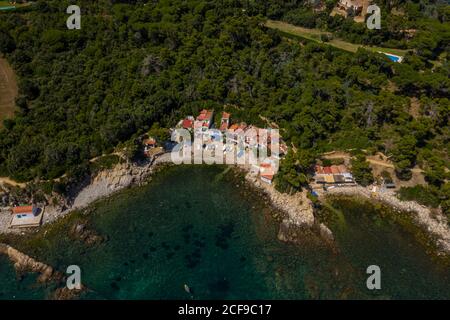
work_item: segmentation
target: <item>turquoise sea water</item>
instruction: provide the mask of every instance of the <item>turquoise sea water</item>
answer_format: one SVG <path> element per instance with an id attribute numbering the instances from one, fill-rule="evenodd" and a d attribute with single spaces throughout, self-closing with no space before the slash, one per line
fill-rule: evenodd
<path id="1" fill-rule="evenodd" d="M 336 247 L 325 246 L 319 237 L 310 232 L 299 233 L 300 244 L 290 244 L 278 241 L 279 220 L 272 218 L 277 212 L 270 208 L 266 199 L 249 189 L 241 180 L 221 166 L 179 166 L 165 169 L 147 186 L 131 188 L 95 205 L 92 214 L 69 219 L 66 226 L 50 229 L 45 237 L 34 240 L 39 244 L 33 247 L 28 243 L 18 244 L 19 248 L 63 271 L 69 265 L 80 265 L 82 272 L 82 281 L 90 290 L 81 298 L 94 299 L 274 299 L 361 298 L 450 298 L 449 272 L 432 261 L 412 235 L 387 218 L 381 219 L 377 210 L 366 205 L 337 201 L 333 204 L 342 215 L 339 219 L 330 217 L 330 226 L 337 238 Z M 0 299 L 25 298 L 46 298 L 52 288 L 37 287 L 32 274 L 17 280 L 11 264 L 0 259 Z M 69 235 L 70 226 L 80 220 L 107 241 L 91 246 Z M 378 264 L 382 271 L 382 290 L 377 292 L 370 291 L 365 287 L 367 265 Z M 192 295 L 185 292 L 184 283 L 192 289 Z"/>

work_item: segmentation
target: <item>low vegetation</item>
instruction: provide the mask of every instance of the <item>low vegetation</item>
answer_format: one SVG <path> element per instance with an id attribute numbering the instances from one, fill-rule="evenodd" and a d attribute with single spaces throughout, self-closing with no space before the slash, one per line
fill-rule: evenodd
<path id="1" fill-rule="evenodd" d="M 436 189 L 420 185 L 412 187 L 403 187 L 399 190 L 398 195 L 400 199 L 407 201 L 416 201 L 421 204 L 427 206 L 435 208 L 439 206 L 440 202 L 439 196 Z"/>
<path id="2" fill-rule="evenodd" d="M 365 156 L 361 155 L 358 155 L 351 159 L 351 165 L 352 173 L 354 178 L 357 183 L 362 185 L 363 186 L 367 186 L 373 183 L 374 181 L 373 173 L 368 161 L 366 160 Z"/>

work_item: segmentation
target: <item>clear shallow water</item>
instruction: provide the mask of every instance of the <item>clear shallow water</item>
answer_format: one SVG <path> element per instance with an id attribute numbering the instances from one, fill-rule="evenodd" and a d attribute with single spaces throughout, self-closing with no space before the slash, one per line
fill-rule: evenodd
<path id="1" fill-rule="evenodd" d="M 65 224 L 50 229 L 47 235 L 18 245 L 23 250 L 63 271 L 68 265 L 75 264 L 81 266 L 83 283 L 91 290 L 81 298 L 108 299 L 243 299 L 388 298 L 450 298 L 448 271 L 439 269 L 410 234 L 388 219 L 374 219 L 380 215 L 376 210 L 365 205 L 339 202 L 332 204 L 343 212 L 330 217 L 330 226 L 337 238 L 337 249 L 326 247 L 318 237 L 311 233 L 300 235 L 301 245 L 281 243 L 277 238 L 279 223 L 271 216 L 275 213 L 260 196 L 256 195 L 231 173 L 224 174 L 224 167 L 192 166 L 168 168 L 158 175 L 148 186 L 130 189 L 96 205 L 93 213 L 88 216 L 76 216 Z M 10 264 L 0 259 L 1 298 L 10 299 L 13 295 L 25 298 L 45 298 L 49 291 L 44 288 L 30 288 L 31 277 L 18 282 Z M 91 247 L 68 235 L 70 227 L 78 220 L 87 223 L 89 228 L 109 240 Z M 382 291 L 369 292 L 365 287 L 366 269 L 369 264 L 378 264 L 382 269 Z M 184 283 L 192 289 L 192 296 L 184 291 Z"/>
<path id="2" fill-rule="evenodd" d="M 0 256 L 0 300 L 7 299 L 13 299 L 28 300 L 41 299 L 45 294 L 45 289 L 36 284 L 37 275 L 31 274 L 26 274 L 19 278 L 17 276 L 13 266 L 4 256 Z"/>

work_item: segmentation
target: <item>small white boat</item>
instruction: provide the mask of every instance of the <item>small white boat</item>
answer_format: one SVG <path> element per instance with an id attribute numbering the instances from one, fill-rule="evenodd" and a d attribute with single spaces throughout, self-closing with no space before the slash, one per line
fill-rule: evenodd
<path id="1" fill-rule="evenodd" d="M 191 294 L 191 290 L 187 284 L 184 284 L 184 289 L 187 293 Z"/>

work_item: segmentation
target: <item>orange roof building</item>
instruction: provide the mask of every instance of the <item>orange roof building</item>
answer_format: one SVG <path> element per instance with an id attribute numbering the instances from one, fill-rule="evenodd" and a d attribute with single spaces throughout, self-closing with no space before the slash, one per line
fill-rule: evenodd
<path id="1" fill-rule="evenodd" d="M 333 165 L 329 168 L 331 169 L 331 173 L 334 174 L 339 174 L 341 173 L 338 166 L 334 165 Z"/>
<path id="2" fill-rule="evenodd" d="M 32 213 L 33 211 L 33 206 L 16 206 L 18 207 L 14 207 L 12 211 L 13 214 L 21 214 Z"/>
<path id="3" fill-rule="evenodd" d="M 188 119 L 184 119 L 182 123 L 182 127 L 185 129 L 191 129 L 193 127 L 193 123 L 194 123 L 192 120 Z"/>
<path id="4" fill-rule="evenodd" d="M 209 110 L 203 109 L 200 113 L 196 120 L 197 120 L 194 124 L 194 128 L 205 127 L 210 128 L 212 124 L 213 116 L 214 112 L 213 110 Z M 201 126 L 200 124 L 201 122 Z"/>

